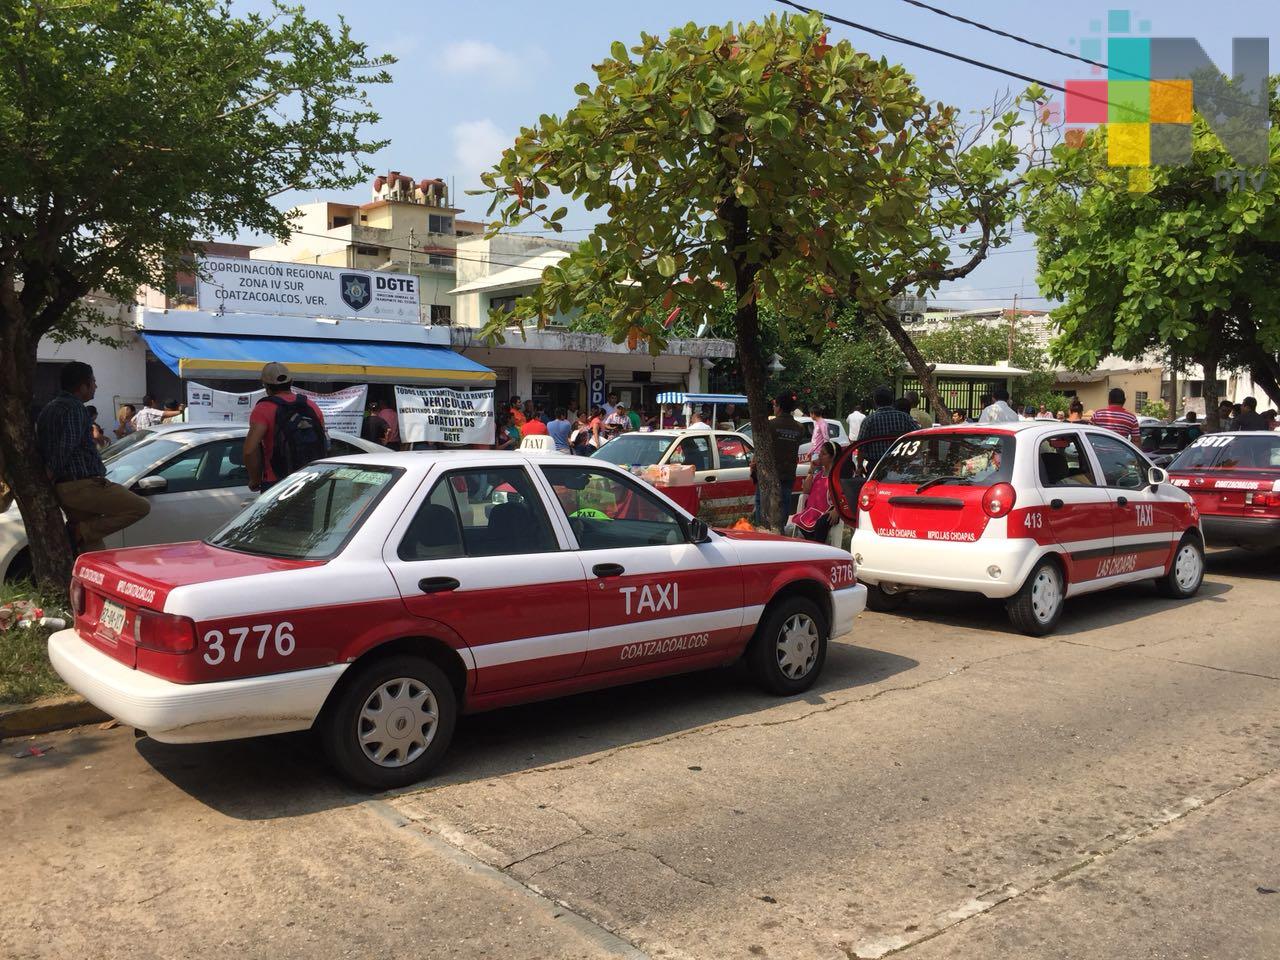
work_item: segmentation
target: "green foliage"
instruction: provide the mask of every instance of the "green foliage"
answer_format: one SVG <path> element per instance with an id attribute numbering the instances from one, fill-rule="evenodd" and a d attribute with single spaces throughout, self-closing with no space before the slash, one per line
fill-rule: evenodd
<path id="1" fill-rule="evenodd" d="M 846 308 L 833 321 L 833 328 L 817 341 L 797 337 L 779 346 L 778 353 L 786 369 L 778 379 L 778 386 L 792 389 L 806 406 L 820 405 L 831 415 L 846 413 L 856 401 L 868 404 L 875 386 L 892 383 L 901 366 L 901 353 L 879 326 L 868 324 L 856 309 Z"/>
<path id="2" fill-rule="evenodd" d="M 1147 400 L 1141 406 L 1137 412 L 1141 415 L 1156 418 L 1162 420 L 1169 420 L 1171 416 L 1168 405 L 1162 400 Z"/>
<path id="3" fill-rule="evenodd" d="M 28 323 L 38 335 L 51 331 L 62 340 L 89 332 L 92 318 L 77 302 L 84 293 L 99 289 L 129 304 L 139 284 L 170 286 L 175 266 L 197 240 L 246 229 L 284 239 L 288 234 L 288 218 L 270 202 L 282 191 L 349 187 L 371 172 L 359 155 L 385 145 L 362 135 L 377 118 L 366 99 L 367 84 L 388 82 L 388 57 L 371 57 L 343 22 L 336 29 L 307 18 L 301 8 L 273 3 L 265 14 L 232 15 L 230 6 L 205 0 L 93 0 L 56 4 L 4 0 L 0 34 L 0 296 L 5 297 L 0 323 Z"/>
<path id="4" fill-rule="evenodd" d="M 1007 321 L 993 322 L 974 317 L 964 317 L 948 322 L 942 328 L 915 335 L 915 343 L 926 359 L 933 363 L 959 363 L 991 365 L 1008 361 L 1014 367 L 1031 371 L 1030 375 L 1015 379 L 1012 400 L 1017 406 L 1046 404 L 1052 409 L 1066 408 L 1066 402 L 1052 392 L 1056 377 L 1048 365 L 1045 351 L 1037 342 L 1034 332 L 1015 324 L 1012 334 L 1012 352 L 1010 352 L 1010 328 Z"/>
<path id="5" fill-rule="evenodd" d="M 1052 166 L 1029 173 L 1027 226 L 1037 235 L 1040 289 L 1048 297 L 1066 302 L 1052 312 L 1059 334 L 1052 347 L 1055 358 L 1076 369 L 1094 369 L 1108 354 L 1137 359 L 1152 348 L 1172 348 L 1184 357 L 1208 357 L 1227 366 L 1260 364 L 1280 353 L 1280 271 L 1275 270 L 1280 248 L 1280 181 L 1275 172 L 1280 153 L 1280 107 L 1272 81 L 1269 168 L 1242 171 L 1258 181 L 1239 189 L 1235 162 L 1199 114 L 1194 118 L 1191 163 L 1181 166 L 1152 168 L 1150 192 L 1128 190 L 1128 169 L 1107 166 L 1107 135 L 1104 127 L 1089 134 L 1077 149 L 1063 145 L 1054 150 Z"/>

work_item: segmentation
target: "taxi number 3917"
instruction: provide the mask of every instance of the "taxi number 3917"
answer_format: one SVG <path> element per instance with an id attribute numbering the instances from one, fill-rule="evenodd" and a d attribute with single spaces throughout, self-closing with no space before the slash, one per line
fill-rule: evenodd
<path id="1" fill-rule="evenodd" d="M 292 633 L 293 625 L 288 621 L 277 624 L 261 624 L 239 627 L 229 627 L 225 632 L 216 629 L 207 631 L 202 638 L 208 648 L 202 657 L 209 666 L 218 666 L 230 655 L 233 663 L 239 663 L 243 655 L 246 659 L 253 656 L 253 649 L 256 641 L 256 659 L 264 660 L 270 641 L 277 655 L 284 657 L 291 655 L 297 644 Z M 250 641 L 246 652 L 245 643 L 252 633 L 256 636 Z"/>

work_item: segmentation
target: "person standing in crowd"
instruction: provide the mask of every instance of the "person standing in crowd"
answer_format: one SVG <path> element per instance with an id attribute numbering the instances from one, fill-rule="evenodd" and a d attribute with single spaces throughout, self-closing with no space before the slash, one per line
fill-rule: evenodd
<path id="1" fill-rule="evenodd" d="M 171 410 L 162 408 L 158 403 L 154 395 L 148 394 L 144 398 L 142 408 L 137 411 L 133 418 L 132 423 L 135 430 L 153 427 L 161 424 L 165 421 L 180 416 L 184 408 L 181 403 Z"/>
<path id="2" fill-rule="evenodd" d="M 523 427 L 526 419 L 523 412 L 519 396 L 512 396 L 508 405 L 508 411 L 512 418 L 513 423 L 518 429 Z"/>
<path id="3" fill-rule="evenodd" d="M 97 421 L 98 413 L 96 406 L 89 405 L 85 408 L 89 414 L 91 422 L 91 432 L 94 443 L 98 450 L 101 451 L 111 443 L 110 439 L 105 433 Z"/>
<path id="4" fill-rule="evenodd" d="M 612 408 L 607 410 L 604 420 L 604 431 L 609 438 L 629 430 L 631 422 L 627 414 L 626 407 L 624 403 L 617 399 L 616 395 L 611 395 L 612 403 Z"/>
<path id="5" fill-rule="evenodd" d="M 598 408 L 592 408 L 592 410 L 581 412 L 578 417 L 575 427 L 570 436 L 569 441 L 572 452 L 578 455 L 589 456 L 599 446 L 599 418 L 592 416 Z"/>
<path id="6" fill-rule="evenodd" d="M 141 520 L 149 514 L 150 504 L 146 499 L 107 479 L 105 467 L 92 436 L 91 419 L 85 404 L 95 396 L 96 382 L 92 368 L 83 362 L 71 361 L 60 370 L 60 393 L 39 412 L 36 424 L 37 447 L 54 484 L 55 495 L 67 518 L 67 529 L 74 552 L 104 549 L 104 538 Z"/>
<path id="7" fill-rule="evenodd" d="M 934 417 L 925 406 L 921 404 L 918 392 L 911 390 L 904 395 L 910 407 L 909 413 L 922 429 L 934 426 L 936 421 Z"/>
<path id="8" fill-rule="evenodd" d="M 735 403 L 727 403 L 724 407 L 722 415 L 722 419 L 730 424 L 730 429 L 736 429 L 740 420 L 740 416 Z"/>
<path id="9" fill-rule="evenodd" d="M 1108 395 L 1108 406 L 1094 412 L 1092 419 L 1094 425 L 1110 430 L 1135 443 L 1140 443 L 1141 437 L 1139 422 L 1137 416 L 1125 409 L 1126 395 L 1122 388 L 1112 388 Z"/>
<path id="10" fill-rule="evenodd" d="M 963 411 L 959 410 L 954 410 L 951 414 L 951 421 L 952 425 L 959 425 L 965 423 L 966 419 Z"/>
<path id="11" fill-rule="evenodd" d="M 1065 422 L 1066 418 L 1066 413 L 1060 409 L 1054 412 L 1053 419 L 1059 422 Z"/>
<path id="12" fill-rule="evenodd" d="M 858 438 L 861 425 L 866 416 L 862 408 L 862 403 L 855 403 L 852 412 L 846 417 L 847 429 L 847 435 L 852 438 Z"/>
<path id="13" fill-rule="evenodd" d="M 495 438 L 494 449 L 501 451 L 512 450 L 518 448 L 520 441 L 520 430 L 515 427 L 510 411 L 505 411 L 499 414 L 495 427 Z"/>
<path id="14" fill-rule="evenodd" d="M 521 428 L 521 434 L 522 438 L 532 436 L 544 436 L 549 434 L 548 425 L 541 419 L 535 415 L 531 415 L 535 412 L 530 410 L 525 422 Z"/>
<path id="15" fill-rule="evenodd" d="M 709 431 L 713 428 L 706 422 L 701 408 L 694 407 L 690 414 L 690 421 L 688 427 L 689 430 L 704 430 Z"/>
<path id="16" fill-rule="evenodd" d="M 874 395 L 876 409 L 862 422 L 857 441 L 876 441 L 866 443 L 859 448 L 858 455 L 867 462 L 869 467 L 874 467 L 898 438 L 919 428 L 918 423 L 906 412 L 895 406 L 892 389 L 885 384 L 876 388 Z"/>
<path id="17" fill-rule="evenodd" d="M 617 393 L 609 393 L 605 402 L 602 407 L 603 413 L 606 418 L 613 414 L 618 403 L 619 398 Z"/>
<path id="18" fill-rule="evenodd" d="M 814 404 L 811 408 L 812 429 L 811 440 L 812 445 L 810 455 L 811 461 L 816 463 L 820 456 L 822 446 L 830 439 L 828 426 L 824 414 L 823 408 L 818 404 Z"/>
<path id="19" fill-rule="evenodd" d="M 817 542 L 825 542 L 832 528 L 839 523 L 839 515 L 832 497 L 829 480 L 833 464 L 840 451 L 840 447 L 835 441 L 827 440 L 818 448 L 818 456 L 802 486 L 802 493 L 807 496 L 806 509 L 820 510 L 822 514 L 811 529 L 807 530 L 797 525 L 798 530 L 805 539 Z"/>
<path id="20" fill-rule="evenodd" d="M 375 403 L 375 415 L 387 425 L 387 433 L 384 445 L 394 449 L 400 449 L 401 440 L 397 412 L 394 404 L 390 404 L 378 399 Z"/>
<path id="21" fill-rule="evenodd" d="M 386 421 L 376 413 L 377 404 L 375 402 L 373 411 L 363 418 L 361 432 L 362 439 L 384 446 L 389 446 L 388 438 L 390 429 Z"/>
<path id="22" fill-rule="evenodd" d="M 328 442 L 323 414 L 310 397 L 293 391 L 291 374 L 284 364 L 270 361 L 263 368 L 260 378 L 267 395 L 256 403 L 250 415 L 249 428 L 243 447 L 243 457 L 249 478 L 248 489 L 264 492 L 285 476 L 328 454 Z"/>
<path id="23" fill-rule="evenodd" d="M 1039 405 L 1036 415 L 1036 420 L 1052 420 L 1056 419 L 1054 412 L 1050 411 L 1047 406 L 1047 404 L 1042 402 Z"/>
<path id="24" fill-rule="evenodd" d="M 1019 416 L 1009 404 L 1009 393 L 1007 388 L 1000 387 L 993 390 L 991 404 L 983 409 L 978 422 L 984 424 L 993 423 L 1018 422 Z"/>
<path id="25" fill-rule="evenodd" d="M 1228 400 L 1224 400 L 1219 401 L 1218 408 L 1221 431 L 1233 431 L 1236 429 L 1235 422 L 1233 418 L 1234 411 L 1232 403 Z"/>
<path id="26" fill-rule="evenodd" d="M 657 428 L 657 418 L 651 407 L 645 406 L 640 409 L 641 426 L 640 429 L 645 432 L 651 432 Z"/>
<path id="27" fill-rule="evenodd" d="M 545 404 L 539 402 L 534 403 L 533 418 L 542 422 L 544 426 L 549 425 L 550 419 Z"/>
<path id="28" fill-rule="evenodd" d="M 778 474 L 781 523 L 785 524 L 791 513 L 791 502 L 797 470 L 799 448 L 806 441 L 808 434 L 806 427 L 794 419 L 795 399 L 794 394 L 783 392 L 773 402 L 774 417 L 771 422 L 773 450 Z M 754 459 L 751 466 L 751 478 L 756 481 L 755 504 L 755 514 L 759 522 L 763 523 L 764 517 L 761 508 L 760 491 L 756 474 L 756 467 Z M 711 429 L 704 423 L 701 429 Z M 700 411 L 693 414 L 700 419 Z M 697 429 L 691 422 L 690 429 Z"/>
<path id="29" fill-rule="evenodd" d="M 638 431 L 642 424 L 642 419 L 638 411 L 633 407 L 627 405 L 626 412 L 630 424 L 629 429 L 632 431 Z"/>
<path id="30" fill-rule="evenodd" d="M 1258 431 L 1268 429 L 1262 416 L 1257 409 L 1257 401 L 1255 397 L 1249 396 L 1244 398 L 1241 404 L 1241 412 L 1236 429 L 1243 431 Z"/>
<path id="31" fill-rule="evenodd" d="M 1084 408 L 1082 402 L 1075 398 L 1070 401 L 1068 412 L 1067 422 L 1082 422 L 1084 418 Z"/>
<path id="32" fill-rule="evenodd" d="M 1264 429 L 1270 431 L 1276 431 L 1278 422 L 1277 417 L 1277 411 L 1273 409 L 1269 409 L 1261 415 L 1264 422 Z"/>
<path id="33" fill-rule="evenodd" d="M 564 407 L 558 407 L 555 412 L 555 417 L 547 426 L 548 435 L 552 438 L 558 452 L 570 452 L 570 446 L 569 439 L 573 431 L 573 424 L 570 420 L 568 410 Z"/>
<path id="34" fill-rule="evenodd" d="M 135 431 L 132 421 L 138 411 L 133 404 L 122 404 L 117 411 L 117 425 L 113 432 L 119 440 Z"/>

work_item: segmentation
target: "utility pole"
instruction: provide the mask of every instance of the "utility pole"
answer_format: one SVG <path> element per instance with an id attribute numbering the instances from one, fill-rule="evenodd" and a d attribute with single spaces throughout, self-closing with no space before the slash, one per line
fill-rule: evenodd
<path id="1" fill-rule="evenodd" d="M 415 228 L 410 228 L 408 237 L 409 241 L 408 246 L 408 272 L 413 273 L 413 253 L 416 240 L 416 232 Z"/>
<path id="2" fill-rule="evenodd" d="M 1012 365 L 1014 353 L 1016 327 L 1018 306 L 1018 294 L 1013 295 L 1013 308 L 1010 314 L 1007 351 L 1007 359 L 1010 365 Z"/>

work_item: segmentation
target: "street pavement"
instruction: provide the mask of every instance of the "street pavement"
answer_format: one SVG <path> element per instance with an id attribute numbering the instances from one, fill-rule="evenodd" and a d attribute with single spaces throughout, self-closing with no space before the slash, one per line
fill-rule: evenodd
<path id="1" fill-rule="evenodd" d="M 1280 956 L 1280 653 L 1275 610 L 1280 554 L 1215 553 L 1203 592 L 1189 603 L 1162 599 L 1146 584 L 1071 601 L 1056 636 L 1036 640 L 1012 632 L 1000 603 L 947 594 L 915 595 L 900 614 L 862 614 L 853 633 L 832 646 L 823 680 L 807 696 L 779 702 L 756 693 L 740 669 L 721 670 L 465 718 L 440 775 L 417 788 L 379 797 L 352 791 L 333 779 L 307 735 L 182 748 L 135 739 L 131 730 L 89 728 L 36 738 L 54 749 L 42 758 L 14 759 L 24 741 L 5 741 L 0 764 L 0 806 L 6 826 L 0 861 L 8 892 L 0 903 L 0 958 L 654 957 L 669 958 L 1031 958 L 1260 960 Z"/>

